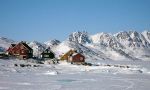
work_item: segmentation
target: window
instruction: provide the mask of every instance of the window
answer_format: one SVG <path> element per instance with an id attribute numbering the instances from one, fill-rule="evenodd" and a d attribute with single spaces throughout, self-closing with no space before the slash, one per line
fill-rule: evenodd
<path id="1" fill-rule="evenodd" d="M 44 57 L 49 57 L 49 55 L 44 55 Z"/>
<path id="2" fill-rule="evenodd" d="M 21 53 L 24 53 L 24 50 L 22 50 Z"/>
<path id="3" fill-rule="evenodd" d="M 29 51 L 29 53 L 32 53 L 32 51 Z"/>
<path id="4" fill-rule="evenodd" d="M 83 57 L 80 57 L 81 62 L 83 59 Z"/>

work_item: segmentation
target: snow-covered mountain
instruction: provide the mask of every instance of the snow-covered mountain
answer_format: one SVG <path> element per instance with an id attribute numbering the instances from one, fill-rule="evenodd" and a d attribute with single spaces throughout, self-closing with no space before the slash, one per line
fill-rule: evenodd
<path id="1" fill-rule="evenodd" d="M 89 37 L 87 32 L 86 31 L 80 32 L 81 31 L 77 32 L 74 32 L 68 36 L 70 37 L 67 39 L 71 42 L 80 43 L 81 44 L 90 43 Z"/>
<path id="2" fill-rule="evenodd" d="M 85 47 L 93 51 L 94 53 L 96 53 L 91 56 L 96 56 L 100 55 L 100 57 L 108 56 L 107 57 L 107 58 L 116 59 L 123 59 L 138 60 L 143 58 L 143 56 L 147 56 L 149 60 L 150 52 L 150 43 L 148 42 L 149 40 L 149 32 L 147 31 L 145 31 L 141 33 L 139 33 L 135 31 L 131 31 L 125 32 L 127 31 L 123 31 L 113 35 L 112 34 L 104 33 L 100 33 L 93 35 L 88 35 L 88 33 L 82 32 L 76 32 L 72 33 L 69 37 L 69 42 L 73 42 L 77 44 L 74 46 L 76 46 L 80 44 Z M 144 32 L 144 36 L 143 34 Z"/>
<path id="3" fill-rule="evenodd" d="M 143 56 L 149 56 L 150 54 L 149 55 L 150 49 L 150 44 L 147 40 L 149 39 L 146 39 L 147 35 L 143 35 L 142 33 L 144 32 L 140 33 L 139 33 L 135 31 L 131 31 L 127 32 L 123 31 L 125 32 L 120 32 L 114 35 L 119 42 L 123 45 L 130 54 L 130 55 L 134 55 L 133 56 L 138 58 L 141 57 L 143 58 Z"/>
<path id="4" fill-rule="evenodd" d="M 47 47 L 53 47 L 59 45 L 61 42 L 59 40 L 53 39 L 55 40 L 50 40 L 43 43 L 47 45 Z"/>
<path id="5" fill-rule="evenodd" d="M 115 59 L 119 59 L 121 58 L 124 59 L 122 58 L 127 59 L 125 58 L 133 59 L 130 55 L 126 53 L 124 49 L 126 48 L 122 45 L 122 44 L 117 41 L 115 37 L 111 34 L 103 33 L 97 33 L 99 34 L 91 35 L 92 44 L 92 48 L 96 49 L 97 50 L 102 52 L 109 57 Z"/>
<path id="6" fill-rule="evenodd" d="M 150 43 L 150 31 L 146 31 L 142 32 L 142 34 L 149 43 Z"/>
<path id="7" fill-rule="evenodd" d="M 40 57 L 40 54 L 47 48 L 52 48 L 50 49 L 55 48 L 55 46 L 59 45 L 60 43 L 60 41 L 55 39 L 54 40 L 50 40 L 46 42 L 42 43 L 41 43 L 37 41 L 29 42 L 28 44 L 33 50 L 33 55 L 37 57 Z"/>
<path id="8" fill-rule="evenodd" d="M 57 57 L 62 54 L 70 50 L 70 49 L 74 49 L 81 53 L 82 53 L 87 57 L 85 58 L 89 58 L 93 60 L 141 60 L 143 59 L 150 60 L 150 31 L 145 31 L 141 33 L 134 31 L 122 31 L 115 34 L 103 33 L 98 33 L 94 35 L 90 35 L 86 32 L 85 31 L 81 32 L 74 32 L 70 34 L 68 38 L 64 41 L 60 42 L 59 40 L 53 39 L 55 40 L 50 40 L 46 42 L 42 43 L 35 41 L 28 43 L 29 45 L 33 50 L 34 57 L 35 56 L 39 56 L 41 52 L 45 49 L 49 47 L 56 53 Z M 13 42 L 15 41 L 2 37 L 0 39 L 0 47 L 1 51 L 6 49 L 9 47 L 11 43 L 15 43 Z"/>
<path id="9" fill-rule="evenodd" d="M 7 50 L 12 43 L 17 43 L 15 41 L 4 37 L 0 37 L 0 51 L 2 51 Z"/>
<path id="10" fill-rule="evenodd" d="M 83 54 L 87 57 L 85 58 L 91 58 L 95 60 L 100 59 L 100 60 L 107 59 L 109 59 L 101 52 L 98 53 L 91 49 L 92 48 L 87 47 L 84 45 L 79 43 L 67 41 L 64 41 L 55 48 L 53 48 L 53 50 L 56 54 L 58 56 L 63 54 L 67 52 L 71 49 L 74 50 L 78 50 L 76 51 Z"/>
<path id="11" fill-rule="evenodd" d="M 46 49 L 46 45 L 41 43 L 37 41 L 34 41 L 27 44 L 33 49 L 33 55 L 37 57 L 40 57 L 40 54 Z"/>

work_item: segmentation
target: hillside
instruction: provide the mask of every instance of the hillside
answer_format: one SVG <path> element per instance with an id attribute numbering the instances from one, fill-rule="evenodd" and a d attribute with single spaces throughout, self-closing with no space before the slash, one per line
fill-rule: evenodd
<path id="1" fill-rule="evenodd" d="M 70 34 L 66 40 L 61 42 L 58 40 L 51 40 L 44 42 L 46 43 L 41 43 L 37 41 L 30 42 L 28 43 L 31 48 L 32 48 L 34 52 L 33 51 L 34 56 L 39 56 L 41 52 L 45 49 L 49 47 L 55 52 L 57 57 L 63 53 L 67 52 L 68 50 L 73 49 L 77 50 L 79 52 L 83 53 L 86 57 L 86 58 L 94 60 L 150 60 L 150 33 L 149 31 L 145 31 L 140 33 L 135 31 L 122 31 L 115 34 L 105 33 L 98 33 L 94 35 L 89 35 L 88 32 L 82 31 L 84 32 L 74 32 Z M 10 45 L 11 44 L 16 42 L 12 40 L 2 37 L 0 39 L 0 50 L 3 51 L 7 49 Z"/>

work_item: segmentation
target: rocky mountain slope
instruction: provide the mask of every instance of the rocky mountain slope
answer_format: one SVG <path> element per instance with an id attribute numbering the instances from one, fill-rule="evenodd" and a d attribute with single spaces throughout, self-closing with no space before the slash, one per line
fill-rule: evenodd
<path id="1" fill-rule="evenodd" d="M 4 51 L 7 50 L 12 43 L 16 43 L 14 40 L 3 37 L 0 37 L 0 51 Z"/>
<path id="2" fill-rule="evenodd" d="M 27 44 L 33 49 L 33 55 L 37 57 L 40 57 L 40 55 L 42 52 L 42 51 L 46 49 L 46 45 L 41 43 L 37 41 L 34 41 Z"/>
<path id="3" fill-rule="evenodd" d="M 81 53 L 82 53 L 87 57 L 85 58 L 89 58 L 93 60 L 150 60 L 150 31 L 145 31 L 141 33 L 134 31 L 122 31 L 115 34 L 102 33 L 98 33 L 94 35 L 90 35 L 86 32 L 85 31 L 81 32 L 75 32 L 71 33 L 67 39 L 65 41 L 61 42 L 58 40 L 50 40 L 44 43 L 45 44 L 35 41 L 28 43 L 30 47 L 34 50 L 34 56 L 39 56 L 41 52 L 45 49 L 49 47 L 55 52 L 57 57 L 62 54 L 66 52 L 71 49 L 74 49 Z M 0 46 L 1 50 L 6 49 L 8 48 L 11 43 L 14 43 L 14 41 L 6 38 L 1 37 L 0 40 Z"/>
<path id="4" fill-rule="evenodd" d="M 104 60 L 108 59 L 119 60 L 119 59 L 126 60 L 139 60 L 146 59 L 148 60 L 150 56 L 150 45 L 148 36 L 149 38 L 150 36 L 149 31 L 145 31 L 141 33 L 139 33 L 135 31 L 131 31 L 125 32 L 127 31 L 123 31 L 113 35 L 112 34 L 104 33 L 98 33 L 94 35 L 88 35 L 88 33 L 86 32 L 73 32 L 73 33 L 69 35 L 69 37 L 66 41 L 59 45 L 58 46 L 59 50 L 58 51 L 59 53 L 65 50 L 71 49 L 75 49 L 81 52 L 83 52 L 83 54 L 86 54 L 84 55 L 93 59 L 104 59 Z M 63 48 L 68 48 L 63 50 L 62 50 Z"/>

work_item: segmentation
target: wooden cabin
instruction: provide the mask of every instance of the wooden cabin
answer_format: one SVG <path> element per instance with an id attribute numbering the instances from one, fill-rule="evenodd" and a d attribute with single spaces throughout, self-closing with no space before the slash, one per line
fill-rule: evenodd
<path id="1" fill-rule="evenodd" d="M 59 58 L 61 59 L 59 60 L 68 60 L 69 59 L 69 55 L 70 56 L 77 51 L 73 50 L 70 50 Z"/>
<path id="2" fill-rule="evenodd" d="M 11 44 L 7 51 L 5 52 L 9 55 L 12 55 L 12 51 L 13 47 L 17 44 Z"/>
<path id="3" fill-rule="evenodd" d="M 82 54 L 78 53 L 75 53 L 73 54 L 69 57 L 68 62 L 75 63 L 80 63 L 85 62 L 85 58 Z"/>
<path id="4" fill-rule="evenodd" d="M 51 59 L 55 58 L 55 54 L 49 49 L 44 50 L 41 54 L 41 58 L 44 59 Z"/>
<path id="5" fill-rule="evenodd" d="M 11 47 L 7 50 L 10 55 L 13 56 L 14 56 L 20 59 L 25 59 L 32 58 L 33 54 L 33 52 L 32 48 L 30 48 L 25 42 L 21 42 L 15 45 L 16 46 L 11 45 Z"/>

